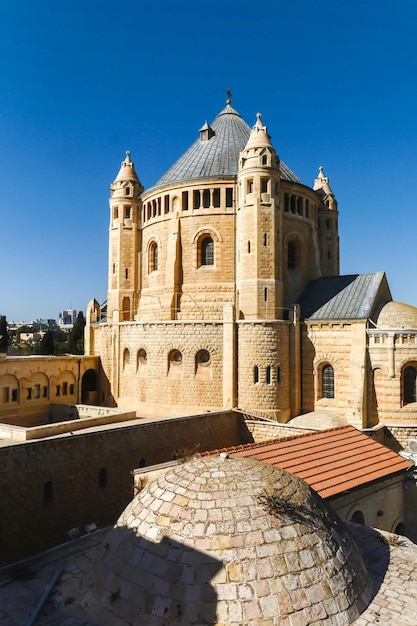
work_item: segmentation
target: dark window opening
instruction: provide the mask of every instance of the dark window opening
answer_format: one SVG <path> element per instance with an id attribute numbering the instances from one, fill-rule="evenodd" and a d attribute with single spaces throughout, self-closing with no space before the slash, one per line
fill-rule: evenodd
<path id="1" fill-rule="evenodd" d="M 271 368 L 272 367 L 268 366 L 266 368 L 266 384 L 270 385 L 271 383 Z"/>
<path id="2" fill-rule="evenodd" d="M 165 214 L 169 213 L 170 205 L 170 199 L 169 195 L 165 195 L 164 198 L 164 212 Z"/>
<path id="3" fill-rule="evenodd" d="M 261 178 L 261 193 L 267 193 L 268 191 L 268 183 L 269 179 L 267 178 Z"/>
<path id="4" fill-rule="evenodd" d="M 48 481 L 44 484 L 43 489 L 43 507 L 47 507 L 52 505 L 53 497 L 53 488 L 52 481 Z"/>
<path id="5" fill-rule="evenodd" d="M 359 510 L 358 510 L 354 512 L 351 518 L 351 522 L 358 524 L 365 525 L 365 521 L 364 514 Z"/>
<path id="6" fill-rule="evenodd" d="M 128 279 L 128 268 L 126 268 L 125 271 L 125 279 Z"/>
<path id="7" fill-rule="evenodd" d="M 63 384 L 63 391 L 62 389 L 63 395 L 68 395 L 68 384 L 69 383 L 65 382 Z"/>
<path id="8" fill-rule="evenodd" d="M 259 383 L 259 368 L 258 366 L 254 366 L 254 371 L 253 369 L 254 377 L 254 383 Z"/>
<path id="9" fill-rule="evenodd" d="M 264 233 L 264 245 L 266 248 L 267 244 L 267 233 Z"/>
<path id="10" fill-rule="evenodd" d="M 99 470 L 98 481 L 98 486 L 100 490 L 102 490 L 106 488 L 107 484 L 107 472 L 106 468 L 102 468 Z"/>
<path id="11" fill-rule="evenodd" d="M 229 207 L 233 207 L 233 188 L 226 188 L 226 207 L 231 208 Z"/>
<path id="12" fill-rule="evenodd" d="M 248 179 L 246 182 L 246 190 L 247 194 L 249 194 L 253 193 L 253 179 Z"/>
<path id="13" fill-rule="evenodd" d="M 219 208 L 220 206 L 220 190 L 219 188 L 215 188 L 213 191 L 213 204 L 214 208 Z"/>
<path id="14" fill-rule="evenodd" d="M 334 398 L 334 368 L 330 365 L 325 365 L 322 370 L 322 398 Z"/>
<path id="15" fill-rule="evenodd" d="M 277 383 L 279 384 L 281 381 L 281 371 L 280 366 L 277 366 Z"/>
<path id="16" fill-rule="evenodd" d="M 284 194 L 284 210 L 285 212 L 289 212 L 290 206 L 289 194 L 285 193 L 287 194 Z"/>
<path id="17" fill-rule="evenodd" d="M 28 400 L 32 399 L 32 388 L 29 387 L 27 390 L 27 398 Z"/>
<path id="18" fill-rule="evenodd" d="M 199 209 L 200 207 L 200 191 L 198 190 L 194 190 L 193 193 L 193 209 Z"/>
<path id="19" fill-rule="evenodd" d="M 210 206 L 210 191 L 209 189 L 205 189 L 203 192 L 203 208 L 209 208 Z"/>
<path id="20" fill-rule="evenodd" d="M 403 383 L 404 387 L 403 393 L 404 399 L 404 404 L 413 403 L 417 401 L 416 394 L 416 369 L 412 366 L 407 366 L 404 371 Z"/>
<path id="21" fill-rule="evenodd" d="M 183 191 L 182 194 L 182 210 L 184 211 L 188 210 L 188 191 Z"/>
<path id="22" fill-rule="evenodd" d="M 297 246 L 295 242 L 294 241 L 290 241 L 288 242 L 287 251 L 287 267 L 291 270 L 296 269 L 297 261 Z"/>
<path id="23" fill-rule="evenodd" d="M 300 216 L 304 215 L 303 214 L 303 198 L 299 197 L 298 196 L 297 207 L 297 211 Z"/>
<path id="24" fill-rule="evenodd" d="M 18 398 L 18 390 L 16 389 L 12 389 L 11 394 L 11 401 L 13 402 L 17 402 Z"/>
<path id="25" fill-rule="evenodd" d="M 263 155 L 262 158 L 262 165 L 267 165 L 267 155 Z"/>
<path id="26" fill-rule="evenodd" d="M 157 270 L 158 268 L 158 247 L 157 243 L 154 241 L 150 244 L 149 249 L 149 273 L 150 273 Z"/>
<path id="27" fill-rule="evenodd" d="M 125 210 L 125 217 L 126 219 L 130 219 L 131 217 L 131 207 L 126 207 Z"/>
<path id="28" fill-rule="evenodd" d="M 212 237 L 205 237 L 201 243 L 201 265 L 214 265 L 214 243 Z"/>
<path id="29" fill-rule="evenodd" d="M 268 298 L 268 289 L 266 286 L 264 289 L 264 301 L 267 302 Z"/>

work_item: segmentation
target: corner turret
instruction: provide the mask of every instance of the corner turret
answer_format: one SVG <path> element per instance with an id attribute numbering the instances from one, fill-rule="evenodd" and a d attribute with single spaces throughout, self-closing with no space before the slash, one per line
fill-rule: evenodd
<path id="1" fill-rule="evenodd" d="M 319 197 L 320 203 L 318 213 L 318 224 L 320 243 L 320 251 L 322 275 L 327 276 L 339 275 L 340 271 L 340 257 L 338 227 L 338 204 L 334 194 L 329 184 L 329 178 L 325 176 L 323 166 L 320 166 L 318 175 L 314 182 L 313 188 Z"/>
<path id="2" fill-rule="evenodd" d="M 136 173 L 134 165 L 130 158 L 130 153 L 128 149 L 119 171 L 114 181 L 110 186 L 109 266 L 108 283 L 107 312 L 108 319 L 112 319 L 115 312 L 117 312 L 116 321 L 124 321 L 133 320 L 138 305 L 138 290 L 140 271 L 140 256 L 141 242 L 140 238 L 141 202 L 140 196 L 143 191 L 143 187 Z"/>
<path id="3" fill-rule="evenodd" d="M 240 258 L 237 268 L 237 283 L 239 295 L 238 306 L 243 317 L 247 317 L 276 319 L 282 312 L 282 277 L 281 256 L 278 251 L 281 245 L 281 227 L 279 210 L 280 178 L 279 159 L 273 146 L 267 128 L 262 122 L 260 113 L 258 113 L 256 123 L 252 128 L 246 146 L 240 154 L 238 177 L 238 201 L 237 224 L 239 254 Z"/>

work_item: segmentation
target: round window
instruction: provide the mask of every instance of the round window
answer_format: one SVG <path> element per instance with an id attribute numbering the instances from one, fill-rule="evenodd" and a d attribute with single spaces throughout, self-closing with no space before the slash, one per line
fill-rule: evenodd
<path id="1" fill-rule="evenodd" d="M 200 350 L 197 354 L 197 363 L 200 365 L 205 366 L 209 365 L 211 359 L 210 354 L 207 350 Z"/>
<path id="2" fill-rule="evenodd" d="M 180 351 L 178 350 L 172 350 L 170 354 L 170 359 L 171 363 L 175 365 L 179 365 L 182 361 L 182 355 Z"/>

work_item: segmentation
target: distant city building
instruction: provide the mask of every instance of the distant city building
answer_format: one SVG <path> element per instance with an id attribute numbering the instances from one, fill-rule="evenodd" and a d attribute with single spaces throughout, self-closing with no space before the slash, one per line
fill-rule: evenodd
<path id="1" fill-rule="evenodd" d="M 71 328 L 74 326 L 77 316 L 77 311 L 73 309 L 64 310 L 59 313 L 58 326 L 63 329 L 67 328 Z"/>

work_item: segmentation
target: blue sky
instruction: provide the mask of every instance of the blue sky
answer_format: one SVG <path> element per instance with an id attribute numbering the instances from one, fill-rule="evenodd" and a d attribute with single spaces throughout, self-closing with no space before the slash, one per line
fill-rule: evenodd
<path id="1" fill-rule="evenodd" d="M 417 305 L 416 274 L 417 186 L 417 57 L 415 46 L 417 3 L 413 0 L 332 0 L 267 0 L 259 5 L 245 0 L 172 1 L 161 0 L 121 3 L 110 0 L 54 2 L 47 0 L 0 0 L 0 237 L 0 313 L 15 321 L 57 316 L 65 307 L 84 311 L 90 298 L 105 299 L 107 287 L 108 191 L 128 148 L 145 189 L 153 184 L 195 139 L 204 120 L 212 121 L 225 104 L 225 87 L 231 86 L 234 107 L 251 126 L 260 110 L 281 159 L 307 184 L 311 186 L 321 164 L 340 203 L 341 273 L 386 271 L 394 299 Z"/>

